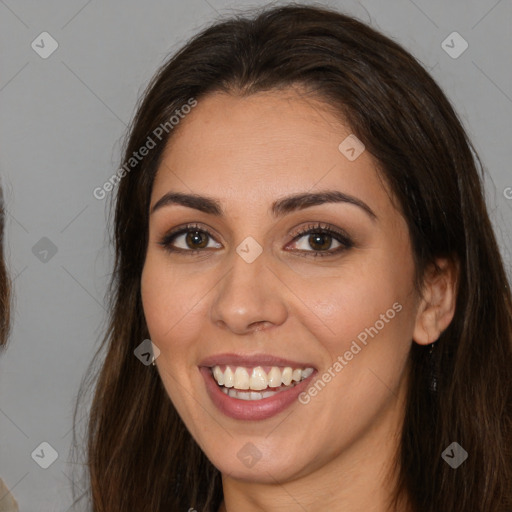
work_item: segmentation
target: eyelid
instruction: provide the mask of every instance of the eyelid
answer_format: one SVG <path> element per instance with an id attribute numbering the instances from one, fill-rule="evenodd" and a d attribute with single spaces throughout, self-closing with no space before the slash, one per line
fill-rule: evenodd
<path id="1" fill-rule="evenodd" d="M 309 234 L 324 234 L 329 236 L 338 242 L 340 246 L 334 249 L 330 249 L 322 251 L 317 251 L 311 250 L 307 251 L 303 250 L 298 250 L 294 252 L 301 257 L 335 257 L 348 250 L 354 247 L 354 243 L 352 239 L 345 230 L 338 228 L 326 223 L 318 222 L 312 222 L 307 225 L 290 232 L 289 235 L 294 237 L 292 243 Z"/>
<path id="2" fill-rule="evenodd" d="M 306 226 L 302 226 L 293 230 L 288 233 L 288 237 L 293 237 L 292 243 L 301 238 L 309 234 L 324 234 L 330 236 L 339 242 L 342 245 L 334 250 L 331 249 L 323 251 L 313 251 L 297 250 L 298 253 L 305 253 L 314 256 L 332 256 L 337 255 L 344 250 L 352 248 L 354 243 L 346 231 L 323 222 L 309 222 Z M 172 248 L 171 243 L 175 238 L 192 231 L 198 231 L 217 242 L 216 237 L 212 233 L 213 230 L 209 227 L 204 227 L 199 223 L 192 223 L 172 229 L 164 235 L 158 244 L 171 253 L 181 253 L 196 254 L 202 252 L 206 252 L 206 249 L 192 249 Z"/>
<path id="3" fill-rule="evenodd" d="M 204 225 L 200 223 L 188 223 L 188 224 L 176 227 L 167 232 L 163 237 L 163 239 L 168 239 L 176 235 L 181 234 L 185 232 L 192 231 L 194 230 L 203 232 L 213 237 L 212 233 L 213 229 L 208 226 Z"/>
<path id="4" fill-rule="evenodd" d="M 174 228 L 165 234 L 163 236 L 158 243 L 160 245 L 170 252 L 194 253 L 195 252 L 204 252 L 204 249 L 200 249 L 196 250 L 192 249 L 170 248 L 172 239 L 192 231 L 197 231 L 205 234 L 216 241 L 216 237 L 212 233 L 213 230 L 209 227 L 204 227 L 199 223 L 190 223 L 185 225 Z"/>
<path id="5" fill-rule="evenodd" d="M 351 238 L 346 231 L 340 228 L 335 227 L 327 223 L 319 222 L 311 222 L 304 226 L 300 227 L 293 230 L 289 232 L 289 236 L 296 238 L 312 233 L 323 233 L 332 235 L 336 235 L 341 238 L 342 238 L 345 243 L 349 243 L 353 244 Z"/>

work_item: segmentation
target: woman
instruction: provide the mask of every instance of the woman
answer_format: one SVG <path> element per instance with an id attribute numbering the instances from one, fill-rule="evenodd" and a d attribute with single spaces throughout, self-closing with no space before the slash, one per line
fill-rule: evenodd
<path id="1" fill-rule="evenodd" d="M 10 284 L 6 269 L 4 257 L 4 226 L 5 212 L 3 194 L 2 188 L 0 186 L 0 349 L 6 347 L 10 324 Z M 17 512 L 18 508 L 17 503 L 10 493 L 7 487 L 0 477 L 0 512 Z"/>
<path id="2" fill-rule="evenodd" d="M 289 510 L 504 512 L 512 509 L 512 409 L 511 405 L 512 313 L 510 290 L 489 219 L 471 146 L 449 101 L 425 70 L 402 47 L 354 19 L 326 9 L 301 6 L 270 8 L 254 18 L 239 18 L 217 23 L 199 34 L 162 67 L 149 86 L 133 122 L 118 180 L 115 220 L 115 264 L 110 325 L 105 340 L 106 355 L 96 387 L 89 425 L 88 463 L 94 511 L 178 511 Z"/>
<path id="3" fill-rule="evenodd" d="M 9 305 L 10 299 L 10 284 L 5 264 L 4 255 L 4 229 L 5 213 L 3 193 L 1 186 L 0 189 L 0 347 L 4 347 L 7 343 L 10 324 L 10 309 Z"/>

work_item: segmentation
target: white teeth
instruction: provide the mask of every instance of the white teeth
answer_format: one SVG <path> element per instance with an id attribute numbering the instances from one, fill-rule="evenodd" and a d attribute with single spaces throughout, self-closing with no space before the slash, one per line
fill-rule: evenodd
<path id="1" fill-rule="evenodd" d="M 292 376 L 292 380 L 298 382 L 302 379 L 302 372 L 300 369 L 296 369 L 295 371 L 294 369 Z"/>
<path id="2" fill-rule="evenodd" d="M 314 371 L 313 368 L 307 368 L 301 371 L 302 379 L 308 378 L 313 372 Z"/>
<path id="3" fill-rule="evenodd" d="M 272 367 L 268 375 L 268 386 L 273 387 L 279 387 L 281 384 L 281 371 L 276 367 Z"/>
<path id="4" fill-rule="evenodd" d="M 292 379 L 293 372 L 292 368 L 288 367 L 285 367 L 282 372 L 282 382 L 284 385 L 288 385 L 291 383 Z"/>
<path id="5" fill-rule="evenodd" d="M 229 388 L 233 387 L 234 383 L 234 375 L 230 367 L 228 366 L 225 371 L 224 374 L 224 383 L 223 385 L 228 388 Z"/>
<path id="6" fill-rule="evenodd" d="M 264 399 L 279 393 L 288 388 L 284 388 L 276 391 L 266 391 L 262 392 L 246 391 L 239 391 L 233 388 L 221 387 L 221 391 L 228 396 L 242 400 L 250 401 L 254 401 Z"/>
<path id="7" fill-rule="evenodd" d="M 215 379 L 219 385 L 223 385 L 224 383 L 224 374 L 218 366 L 215 366 L 213 369 L 213 374 Z"/>
<path id="8" fill-rule="evenodd" d="M 250 389 L 255 390 L 262 390 L 267 388 L 267 377 L 265 371 L 260 366 L 253 368 L 252 374 L 250 380 Z"/>
<path id="9" fill-rule="evenodd" d="M 249 375 L 246 369 L 242 367 L 237 367 L 235 371 L 234 378 L 234 387 L 237 389 L 245 390 L 249 389 Z"/>
<path id="10" fill-rule="evenodd" d="M 314 369 L 310 367 L 304 369 L 288 367 L 279 367 L 273 366 L 267 374 L 261 365 L 250 369 L 240 366 L 234 367 L 226 366 L 223 372 L 219 366 L 213 366 L 212 371 L 213 377 L 217 383 L 225 388 L 234 388 L 233 393 L 237 390 L 246 390 L 259 391 L 268 390 L 263 393 L 254 393 L 255 399 L 266 398 L 267 393 L 274 393 L 276 389 L 282 386 L 290 386 L 293 382 L 293 385 L 307 378 L 313 373 Z M 249 399 L 250 393 L 245 393 L 242 399 Z M 269 390 L 274 387 L 274 391 Z M 232 396 L 230 392 L 228 396 Z"/>

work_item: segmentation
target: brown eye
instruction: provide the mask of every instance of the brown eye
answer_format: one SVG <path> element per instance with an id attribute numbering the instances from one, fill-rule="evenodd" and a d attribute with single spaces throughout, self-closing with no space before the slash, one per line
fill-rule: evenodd
<path id="1" fill-rule="evenodd" d="M 308 240 L 309 245 L 316 250 L 327 250 L 331 248 L 333 236 L 324 234 L 310 234 Z"/>
<path id="2" fill-rule="evenodd" d="M 354 244 L 347 234 L 329 227 L 318 224 L 313 224 L 295 235 L 294 244 L 299 245 L 298 241 L 304 237 L 305 241 L 300 243 L 301 247 L 298 247 L 299 252 L 302 252 L 314 257 L 336 255 L 353 247 Z M 338 244 L 335 248 L 331 250 L 333 242 Z"/>
<path id="3" fill-rule="evenodd" d="M 192 225 L 179 229 L 175 230 L 165 236 L 159 243 L 162 246 L 168 251 L 171 252 L 196 253 L 208 248 L 210 240 L 214 240 L 211 234 L 205 229 L 200 229 L 198 226 Z M 215 248 L 221 247 L 219 243 Z"/>
<path id="4" fill-rule="evenodd" d="M 208 244 L 208 236 L 206 233 L 199 231 L 191 231 L 186 233 L 185 241 L 188 246 L 193 249 L 198 248 L 205 248 Z M 196 247 L 195 244 L 199 244 Z"/>

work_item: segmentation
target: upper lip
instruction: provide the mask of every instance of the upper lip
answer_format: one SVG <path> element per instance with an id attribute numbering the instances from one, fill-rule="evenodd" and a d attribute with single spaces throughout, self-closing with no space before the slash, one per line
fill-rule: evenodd
<path id="1" fill-rule="evenodd" d="M 268 354 L 256 354 L 248 355 L 229 353 L 225 353 L 221 354 L 218 354 L 207 357 L 200 362 L 198 366 L 209 367 L 224 365 L 252 367 L 259 366 L 273 366 L 299 368 L 315 368 L 312 364 L 299 361 L 295 361 Z"/>

